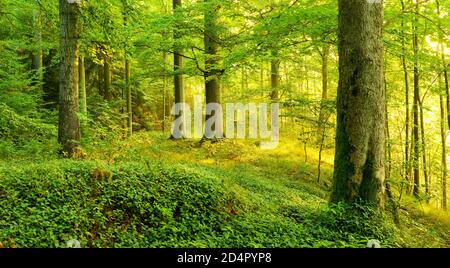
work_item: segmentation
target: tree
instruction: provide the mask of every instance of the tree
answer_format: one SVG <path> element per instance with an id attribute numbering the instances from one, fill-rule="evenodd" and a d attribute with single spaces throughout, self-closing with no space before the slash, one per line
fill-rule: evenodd
<path id="1" fill-rule="evenodd" d="M 80 108 L 80 112 L 84 114 L 87 114 L 87 105 L 86 86 L 85 66 L 85 59 L 83 55 L 80 55 L 79 58 L 79 94 Z"/>
<path id="2" fill-rule="evenodd" d="M 339 0 L 339 84 L 337 96 L 337 119 L 335 165 L 333 188 L 330 201 L 334 203 L 341 202 L 355 202 L 362 200 L 381 208 L 385 205 L 385 100 L 383 72 L 384 65 L 382 36 L 383 20 L 383 3 L 371 3 L 365 0 Z"/>
<path id="3" fill-rule="evenodd" d="M 174 95 L 176 104 L 180 104 L 184 103 L 184 91 L 183 76 L 181 72 L 183 66 L 183 62 L 182 51 L 179 44 L 180 34 L 178 27 L 180 26 L 176 23 L 173 30 L 174 46 L 174 54 L 173 52 L 174 60 Z M 179 20 L 180 10 L 182 6 L 182 0 L 173 0 L 173 9 L 174 15 L 177 22 Z M 183 120 L 184 119 L 183 115 L 183 111 L 179 111 L 181 112 L 176 116 L 175 120 Z M 184 137 L 185 133 L 184 132 L 184 121 L 181 126 L 181 137 Z"/>
<path id="4" fill-rule="evenodd" d="M 406 55 L 405 32 L 405 18 L 404 20 L 405 5 L 403 0 L 401 0 L 401 5 L 402 9 L 401 10 L 402 14 L 401 17 L 401 38 L 402 55 L 401 57 L 404 76 L 405 92 L 405 134 L 405 143 L 404 178 L 405 182 L 409 187 L 410 181 L 410 172 L 411 168 L 409 148 L 410 146 L 409 142 L 410 124 L 410 112 L 409 89 L 409 83 L 408 70 L 406 60 Z"/>
<path id="5" fill-rule="evenodd" d="M 420 88 L 419 81 L 420 77 L 419 68 L 418 63 L 419 65 L 418 52 L 419 54 L 418 27 L 418 22 L 419 3 L 420 2 L 416 1 L 415 8 L 416 13 L 414 17 L 413 26 L 413 42 L 414 64 L 414 91 L 413 114 L 413 119 L 414 123 L 413 128 L 413 155 L 412 159 L 414 176 L 414 183 L 413 192 L 414 196 L 419 197 L 420 193 L 420 173 L 419 166 L 420 150 L 419 146 L 420 142 L 419 131 L 419 116 Z"/>
<path id="6" fill-rule="evenodd" d="M 125 51 L 124 49 L 125 64 L 124 68 L 125 72 L 125 84 L 126 106 L 126 121 L 127 133 L 128 137 L 131 137 L 133 133 L 133 118 L 132 95 L 132 91 L 130 82 L 131 74 L 131 69 L 130 52 L 128 46 L 129 46 L 127 41 L 125 41 Z M 128 22 L 129 18 L 128 17 L 131 9 L 129 5 L 128 1 L 122 1 L 123 9 L 124 25 L 125 31 L 128 26 Z"/>
<path id="7" fill-rule="evenodd" d="M 33 59 L 33 66 L 36 72 L 37 82 L 40 88 L 42 89 L 43 77 L 43 51 L 41 47 L 40 47 L 42 42 L 41 21 L 41 11 L 39 6 L 38 9 L 34 12 L 33 17 L 33 22 L 35 30 L 35 40 L 33 40 L 37 43 L 38 47 L 34 52 Z"/>
<path id="8" fill-rule="evenodd" d="M 76 151 L 79 145 L 80 139 L 80 122 L 77 114 L 79 111 L 78 80 L 78 65 L 81 27 L 80 10 L 81 0 L 59 0 L 60 20 L 60 47 L 61 51 L 60 60 L 60 81 L 59 104 L 59 135 L 58 133 L 59 142 L 62 146 L 62 152 L 68 155 L 73 155 Z"/>
<path id="9" fill-rule="evenodd" d="M 278 57 L 277 52 L 274 50 L 272 53 L 272 57 L 274 57 L 271 61 L 271 100 L 275 102 L 279 101 L 279 94 L 280 74 L 279 70 L 280 64 L 280 60 L 276 57 Z"/>
<path id="10" fill-rule="evenodd" d="M 214 0 L 205 0 L 204 21 L 204 44 L 206 57 L 205 62 L 205 68 L 204 72 L 206 103 L 207 105 L 216 104 L 220 105 L 221 101 L 220 76 L 222 71 L 219 66 L 220 61 L 219 58 L 218 22 L 218 13 L 222 7 Z M 220 123 L 223 115 L 221 109 L 215 109 L 212 111 L 207 112 L 205 117 L 206 125 L 204 138 L 214 140 L 223 137 L 223 127 Z M 215 118 L 215 119 L 210 128 L 211 133 L 209 133 L 208 121 Z"/>
<path id="11" fill-rule="evenodd" d="M 441 157 L 442 181 L 442 208 L 447 211 L 447 177 L 448 173 L 447 164 L 447 152 L 446 148 L 447 144 L 446 121 L 445 115 L 446 113 L 446 109 L 447 107 L 447 116 L 449 113 L 448 100 L 448 93 L 449 89 L 448 80 L 448 76 L 444 50 L 443 39 L 443 34 L 440 30 L 439 37 L 439 44 L 437 48 L 437 53 L 438 59 L 440 53 L 442 62 L 441 65 L 443 70 L 439 74 L 439 88 L 440 90 L 439 94 L 440 106 L 440 123 L 441 145 L 442 150 Z M 437 9 L 437 13 L 440 19 L 441 9 L 439 0 L 436 1 Z M 447 95 L 447 106 L 446 108 L 444 102 L 444 95 Z M 443 90 L 442 83 L 442 74 L 444 77 L 445 87 Z M 450 124 L 449 118 L 447 118 L 447 122 Z"/>

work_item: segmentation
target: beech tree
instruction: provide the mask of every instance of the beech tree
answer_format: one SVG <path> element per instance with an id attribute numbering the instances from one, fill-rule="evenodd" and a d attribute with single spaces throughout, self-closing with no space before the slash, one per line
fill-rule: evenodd
<path id="1" fill-rule="evenodd" d="M 60 48 L 61 52 L 60 59 L 60 80 L 59 103 L 59 130 L 58 134 L 59 142 L 62 146 L 62 151 L 64 154 L 71 155 L 75 153 L 80 143 L 80 122 L 77 114 L 79 111 L 79 74 L 78 70 L 79 58 L 80 36 L 81 27 L 80 10 L 81 0 L 59 0 L 60 27 Z"/>
<path id="2" fill-rule="evenodd" d="M 384 87 L 382 30 L 383 26 L 383 3 L 371 3 L 365 0 L 339 0 L 339 85 L 337 95 L 337 123 L 334 179 L 331 202 L 354 202 L 362 200 L 383 208 L 385 201 L 385 98 Z"/>
<path id="3" fill-rule="evenodd" d="M 204 77 L 205 81 L 205 88 L 206 104 L 221 104 L 221 95 L 220 78 L 222 70 L 219 66 L 220 62 L 219 57 L 219 39 L 217 31 L 218 23 L 218 13 L 222 7 L 215 1 L 205 0 L 204 19 L 204 33 L 205 63 Z M 222 138 L 223 128 L 218 122 L 222 120 L 217 120 L 209 127 L 207 122 L 211 119 L 216 118 L 221 118 L 223 115 L 221 110 L 215 109 L 206 113 L 205 119 L 206 123 L 204 138 L 214 140 L 220 138 Z M 210 128 L 211 133 L 208 132 Z"/>

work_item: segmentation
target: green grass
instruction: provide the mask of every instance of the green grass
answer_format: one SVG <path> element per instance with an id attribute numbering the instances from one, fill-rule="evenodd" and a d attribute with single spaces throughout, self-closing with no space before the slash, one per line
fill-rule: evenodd
<path id="1" fill-rule="evenodd" d="M 65 242 L 73 238 L 79 239 L 84 247 L 346 247 L 364 247 L 368 239 L 379 239 L 384 247 L 450 247 L 448 215 L 436 215 L 411 203 L 401 210 L 402 225 L 395 227 L 390 216 L 359 205 L 350 207 L 343 205 L 331 207 L 327 203 L 332 173 L 332 152 L 325 152 L 321 182 L 317 181 L 317 157 L 314 149 L 308 148 L 309 162 L 305 162 L 302 145 L 291 137 L 285 137 L 276 150 L 263 151 L 253 142 L 224 141 L 216 144 L 207 143 L 200 147 L 195 141 L 170 141 L 159 133 L 140 133 L 128 140 L 112 139 L 85 146 L 87 155 L 83 161 L 58 159 L 53 153 L 36 158 L 30 153 L 17 154 L 0 162 L 0 247 L 65 247 Z"/>

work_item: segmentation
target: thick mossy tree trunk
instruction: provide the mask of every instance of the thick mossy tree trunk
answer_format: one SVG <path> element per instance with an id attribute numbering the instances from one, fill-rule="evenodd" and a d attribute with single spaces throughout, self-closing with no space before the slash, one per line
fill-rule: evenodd
<path id="1" fill-rule="evenodd" d="M 339 71 L 340 75 L 337 99 L 337 121 L 335 167 L 333 188 L 330 201 L 334 203 L 341 202 L 354 202 L 363 201 L 380 208 L 384 207 L 385 201 L 385 109 L 383 44 L 382 39 L 383 17 L 383 3 L 370 3 L 365 0 L 339 0 Z"/>
<path id="2" fill-rule="evenodd" d="M 79 49 L 80 43 L 79 41 L 81 28 L 80 13 L 80 8 L 81 0 L 75 0 L 71 1 L 63 0 L 59 0 L 60 24 L 60 47 L 61 51 L 60 60 L 60 81 L 59 104 L 59 129 L 58 138 L 59 142 L 62 146 L 62 152 L 66 155 L 71 156 L 76 152 L 80 141 L 80 122 L 77 114 L 79 111 L 78 81 L 79 77 L 78 68 Z"/>
<path id="3" fill-rule="evenodd" d="M 206 104 L 221 104 L 221 95 L 220 80 L 221 72 L 219 55 L 218 24 L 218 14 L 221 8 L 217 1 L 213 0 L 205 0 L 204 21 L 204 25 L 205 29 L 204 34 L 204 43 L 206 56 L 204 73 L 205 83 Z M 204 139 L 216 140 L 222 138 L 223 138 L 223 126 L 219 124 L 213 124 L 211 128 L 212 133 L 206 133 L 209 132 L 205 127 Z M 207 113 L 204 120 L 207 121 L 214 117 L 223 119 L 223 114 L 221 110 L 216 110 L 210 114 Z"/>

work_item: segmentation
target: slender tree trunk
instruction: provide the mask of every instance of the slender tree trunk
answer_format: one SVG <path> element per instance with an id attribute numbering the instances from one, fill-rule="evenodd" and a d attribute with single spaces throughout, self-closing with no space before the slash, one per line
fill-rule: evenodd
<path id="1" fill-rule="evenodd" d="M 341 201 L 350 202 L 361 200 L 383 209 L 385 202 L 385 106 L 384 81 L 384 53 L 382 39 L 383 17 L 383 3 L 371 3 L 359 0 L 339 0 L 339 72 L 340 76 L 337 100 L 337 119 L 335 164 L 333 188 L 330 201 L 336 203 Z"/>
<path id="2" fill-rule="evenodd" d="M 97 67 L 98 75 L 97 73 L 98 79 L 98 92 L 101 96 L 105 96 L 104 85 L 104 69 L 103 65 L 98 64 Z"/>
<path id="3" fill-rule="evenodd" d="M 80 123 L 77 113 L 79 112 L 78 85 L 78 62 L 80 41 L 79 41 L 81 29 L 80 12 L 81 0 L 70 3 L 65 0 L 59 0 L 60 27 L 60 46 L 61 52 L 59 106 L 59 121 L 58 138 L 59 142 L 62 146 L 62 152 L 66 155 L 71 156 L 76 152 L 80 142 Z"/>
<path id="4" fill-rule="evenodd" d="M 390 180 L 391 176 L 392 164 L 392 148 L 390 140 L 390 133 L 389 118 L 387 100 L 386 98 L 385 105 L 385 124 L 386 146 L 387 150 L 386 173 L 385 183 L 386 191 L 386 195 L 389 201 L 392 204 L 393 208 L 392 214 L 393 212 L 394 221 L 396 224 L 400 224 L 400 219 L 398 209 L 398 204 L 394 198 L 394 194 L 393 194 Z M 384 72 L 384 93 L 387 97 L 387 84 Z"/>
<path id="5" fill-rule="evenodd" d="M 270 97 L 272 101 L 278 101 L 279 97 L 280 74 L 279 71 L 280 64 L 280 60 L 276 57 L 278 57 L 278 53 L 276 51 L 272 51 L 272 55 L 273 59 L 271 61 L 271 95 Z"/>
<path id="6" fill-rule="evenodd" d="M 42 89 L 43 77 L 43 51 L 40 47 L 34 52 L 33 59 L 33 66 L 36 72 L 36 76 L 37 84 L 40 89 Z M 41 15 L 40 6 L 35 12 L 33 17 L 33 21 L 35 30 L 35 39 L 34 41 L 39 44 L 39 46 L 42 41 L 41 22 Z"/>
<path id="7" fill-rule="evenodd" d="M 85 59 L 83 55 L 80 55 L 79 58 L 79 94 L 80 108 L 80 112 L 84 114 L 87 114 L 87 103 L 86 84 L 86 80 L 85 63 Z"/>
<path id="8" fill-rule="evenodd" d="M 448 174 L 447 165 L 447 160 L 446 145 L 447 141 L 446 124 L 447 119 L 446 118 L 446 108 L 444 103 L 444 99 L 443 92 L 440 92 L 439 99 L 440 97 L 440 123 L 441 145 L 442 149 L 441 160 L 441 176 L 442 186 L 442 202 L 441 200 L 442 209 L 447 210 L 447 172 Z M 442 75 L 440 75 L 440 87 L 442 90 Z M 439 4 L 438 9 L 439 11 Z"/>
<path id="9" fill-rule="evenodd" d="M 386 145 L 387 151 L 386 172 L 386 183 L 388 186 L 390 178 L 392 166 L 391 167 L 392 161 L 392 148 L 390 140 L 390 136 L 389 119 L 388 109 L 387 100 L 385 102 L 385 127 Z M 385 89 L 384 87 L 385 97 L 387 94 L 387 85 L 386 80 L 384 77 L 384 81 Z M 390 186 L 389 188 L 388 195 L 391 195 L 390 190 Z"/>
<path id="10" fill-rule="evenodd" d="M 413 160 L 414 180 L 414 184 L 413 193 L 415 197 L 419 197 L 420 193 L 420 166 L 419 161 L 420 157 L 419 138 L 419 111 L 420 91 L 419 78 L 420 80 L 419 67 L 418 57 L 419 52 L 418 31 L 417 33 L 418 22 L 419 2 L 417 1 L 415 5 L 416 13 L 414 17 L 413 28 L 413 41 L 414 63 L 414 91 L 413 118 L 414 122 L 413 131 L 414 142 L 413 149 Z"/>
<path id="11" fill-rule="evenodd" d="M 441 163 L 442 169 L 442 208 L 447 211 L 447 173 L 448 173 L 447 169 L 447 165 L 446 144 L 446 133 L 445 128 L 446 130 L 445 123 L 446 119 L 445 118 L 445 111 L 444 98 L 441 94 L 440 96 L 440 100 L 441 118 L 441 130 L 442 152 L 442 165 Z"/>
<path id="12" fill-rule="evenodd" d="M 264 88 L 264 65 L 262 62 L 260 65 L 260 87 L 262 91 Z"/>
<path id="13" fill-rule="evenodd" d="M 325 110 L 324 102 L 328 99 L 328 63 L 329 45 L 325 44 L 321 53 L 322 63 L 322 96 L 321 100 L 319 116 L 318 121 L 318 129 L 320 134 L 319 145 L 319 149 L 318 172 L 318 181 L 320 181 L 321 173 L 321 166 L 322 154 L 325 140 L 328 117 L 328 113 Z"/>
<path id="14" fill-rule="evenodd" d="M 130 81 L 131 75 L 131 63 L 130 58 L 131 56 L 129 50 L 129 44 L 125 42 L 124 50 L 125 64 L 124 62 L 125 80 L 125 92 L 122 91 L 122 100 L 125 94 L 126 106 L 126 121 L 127 137 L 131 137 L 133 133 L 133 121 L 132 98 L 132 90 Z M 123 10 L 122 12 L 124 21 L 123 22 L 124 29 L 126 30 L 128 26 L 128 17 L 130 12 L 130 8 L 127 0 L 122 0 Z M 124 113 L 124 111 L 121 112 Z"/>
<path id="15" fill-rule="evenodd" d="M 401 57 L 404 75 L 405 91 L 405 117 L 406 115 L 405 124 L 405 151 L 404 176 L 405 174 L 404 180 L 407 186 L 411 185 L 410 180 L 411 165 L 410 161 L 409 146 L 410 118 L 410 112 L 409 89 L 409 82 L 407 65 L 406 60 L 406 56 L 405 33 L 405 21 L 404 19 L 405 5 L 403 0 L 401 0 L 402 12 L 401 26 L 402 48 L 402 57 Z"/>
<path id="16" fill-rule="evenodd" d="M 444 72 L 445 88 L 446 100 L 447 116 L 448 128 L 450 131 L 450 97 L 449 86 L 448 71 L 445 58 L 445 54 L 443 52 L 442 54 L 444 66 Z"/>
<path id="17" fill-rule="evenodd" d="M 221 104 L 221 95 L 220 80 L 221 72 L 220 68 L 218 36 L 217 30 L 218 24 L 218 14 L 221 8 L 220 5 L 210 0 L 204 0 L 206 5 L 204 16 L 204 24 L 205 28 L 204 37 L 204 43 L 206 55 L 204 76 L 205 80 L 205 86 L 206 104 Z M 206 128 L 204 138 L 215 140 L 223 137 L 219 134 L 223 132 L 223 126 L 218 124 L 214 124 L 211 129 L 213 133 L 206 133 Z M 213 113 L 205 116 L 205 121 L 207 121 L 214 116 L 217 118 L 223 118 L 221 111 L 214 111 L 218 114 Z"/>
<path id="18" fill-rule="evenodd" d="M 163 52 L 163 86 L 162 91 L 163 109 L 163 115 L 162 126 L 163 134 L 165 134 L 166 130 L 166 122 L 167 110 L 166 106 L 167 100 L 166 92 L 167 80 L 167 74 L 166 70 L 167 64 L 167 53 L 165 52 Z"/>
<path id="19" fill-rule="evenodd" d="M 181 47 L 178 43 L 181 36 L 178 27 L 180 26 L 176 24 L 173 30 L 173 35 L 175 44 L 174 45 L 174 89 L 175 103 L 180 104 L 185 102 L 184 97 L 184 84 L 182 71 L 183 65 L 183 60 Z M 173 0 L 173 10 L 175 17 L 176 15 L 178 20 L 180 15 L 180 9 L 182 5 L 182 0 Z M 184 122 L 185 119 L 182 111 L 179 115 L 177 115 L 175 119 L 178 120 L 181 118 Z M 182 138 L 185 136 L 184 123 L 181 125 L 182 131 Z M 173 136 L 170 138 L 174 138 Z"/>
<path id="20" fill-rule="evenodd" d="M 130 81 L 131 73 L 131 64 L 129 59 L 127 58 L 125 61 L 125 72 L 126 92 L 127 112 L 127 123 L 128 137 L 132 136 L 133 132 L 133 121 L 132 100 L 132 90 Z"/>
<path id="21" fill-rule="evenodd" d="M 441 32 L 439 37 L 440 41 L 440 50 L 442 62 L 443 73 L 445 84 L 445 88 L 443 91 L 447 98 L 447 106 L 445 107 L 443 94 L 440 92 L 439 99 L 440 97 L 440 125 L 441 139 L 442 153 L 441 157 L 442 181 L 442 200 L 441 204 L 443 210 L 447 210 L 447 176 L 448 172 L 447 165 L 447 154 L 446 149 L 447 143 L 446 118 L 446 108 L 447 108 L 447 122 L 450 130 L 450 122 L 449 99 L 449 89 L 447 68 L 446 64 L 443 38 L 443 34 Z M 440 18 L 440 1 L 436 0 L 438 17 Z M 440 87 L 442 90 L 442 75 L 440 75 Z M 441 25 L 440 20 L 438 25 Z"/>
<path id="22" fill-rule="evenodd" d="M 422 137 L 421 144 L 423 168 L 425 185 L 425 191 L 427 199 L 427 201 L 429 201 L 430 193 L 429 180 L 428 167 L 426 155 L 426 144 L 425 129 L 424 120 L 423 109 L 423 105 L 422 101 L 419 100 L 420 125 L 421 133 L 421 139 Z"/>
<path id="23" fill-rule="evenodd" d="M 104 77 L 104 96 L 106 100 L 110 100 L 112 99 L 111 94 L 111 70 L 110 66 L 109 57 L 105 57 L 104 67 L 103 71 L 104 71 L 103 79 Z"/>

